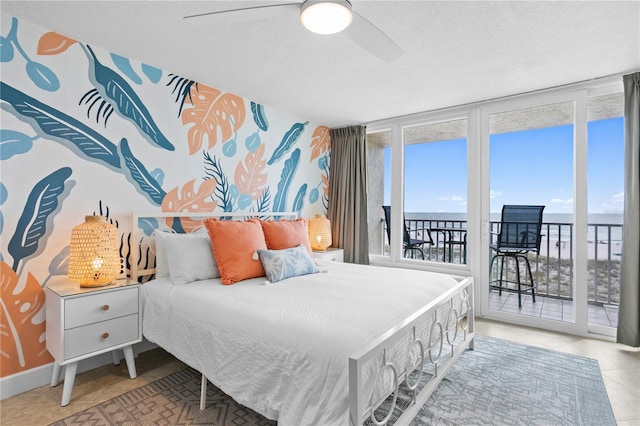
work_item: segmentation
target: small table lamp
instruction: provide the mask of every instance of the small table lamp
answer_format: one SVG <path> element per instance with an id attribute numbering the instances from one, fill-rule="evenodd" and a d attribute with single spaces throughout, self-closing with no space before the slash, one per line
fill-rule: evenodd
<path id="1" fill-rule="evenodd" d="M 331 228 L 330 221 L 323 214 L 316 214 L 314 218 L 309 221 L 309 239 L 312 250 L 317 251 L 325 251 L 332 243 Z"/>
<path id="2" fill-rule="evenodd" d="M 73 228 L 71 236 L 68 275 L 69 279 L 78 282 L 81 287 L 98 287 L 110 284 L 120 271 L 120 260 L 118 247 L 117 228 L 113 225 L 106 222 L 104 216 L 89 216 L 85 216 L 85 222 Z"/>

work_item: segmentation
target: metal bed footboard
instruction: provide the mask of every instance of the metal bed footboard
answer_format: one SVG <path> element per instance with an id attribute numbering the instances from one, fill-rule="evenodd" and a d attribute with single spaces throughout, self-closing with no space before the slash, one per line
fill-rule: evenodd
<path id="1" fill-rule="evenodd" d="M 473 277 L 468 277 L 427 305 L 379 337 L 368 346 L 349 357 L 349 419 L 351 425 L 362 425 L 368 418 L 375 426 L 381 426 L 388 423 L 394 412 L 400 385 L 404 385 L 411 395 L 412 402 L 394 422 L 394 426 L 408 424 L 415 417 L 442 379 L 446 372 L 466 347 L 473 350 L 475 333 L 474 328 Z M 385 398 L 374 400 L 375 385 L 385 380 L 383 376 L 392 378 L 393 395 L 389 404 L 389 408 L 383 418 L 377 411 Z M 404 342 L 410 341 L 406 354 L 416 353 L 421 362 L 417 365 L 400 365 L 387 354 L 393 347 Z M 419 389 L 425 362 L 431 363 L 435 372 Z M 365 383 L 365 375 L 374 373 L 376 378 L 368 389 Z M 366 368 L 374 360 L 378 360 L 378 371 L 369 372 Z M 426 339 L 416 330 L 427 325 Z M 418 380 L 411 384 L 411 378 L 419 368 Z M 450 353 L 445 354 L 444 348 L 450 349 Z"/>

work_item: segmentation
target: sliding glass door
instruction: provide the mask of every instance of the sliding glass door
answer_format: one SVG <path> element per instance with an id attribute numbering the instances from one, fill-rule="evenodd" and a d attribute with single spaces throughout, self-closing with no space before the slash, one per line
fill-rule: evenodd
<path id="1" fill-rule="evenodd" d="M 531 106 L 510 108 L 488 114 L 489 126 L 489 163 L 489 226 L 491 237 L 489 243 L 490 269 L 488 273 L 490 281 L 488 290 L 489 310 L 498 314 L 522 315 L 529 317 L 574 323 L 573 245 L 574 213 L 574 169 L 575 101 L 568 100 Z M 516 226 L 517 217 L 508 219 L 507 223 L 501 223 L 501 212 L 504 205 L 531 206 L 543 206 L 543 220 L 537 244 L 522 244 L 519 250 L 510 245 L 505 249 L 496 247 L 501 227 Z M 516 243 L 536 236 L 528 233 L 519 235 Z"/>
<path id="2" fill-rule="evenodd" d="M 613 336 L 617 325 L 617 312 L 619 301 L 619 276 L 622 241 L 623 159 L 623 126 L 621 85 L 616 84 L 593 89 L 585 89 L 554 94 L 544 94 L 495 103 L 483 107 L 483 169 L 484 193 L 482 253 L 482 290 L 480 295 L 484 314 L 493 318 L 580 334 L 592 333 Z M 500 228 L 500 213 L 504 205 L 543 205 L 544 209 L 539 248 L 521 252 L 516 264 L 516 256 L 496 257 L 508 262 L 492 261 L 496 253 L 496 236 Z M 517 280 L 533 287 L 525 286 L 519 301 Z"/>

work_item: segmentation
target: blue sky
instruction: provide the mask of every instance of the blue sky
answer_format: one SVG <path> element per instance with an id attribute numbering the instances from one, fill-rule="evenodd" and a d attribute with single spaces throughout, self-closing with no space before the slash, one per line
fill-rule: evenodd
<path id="1" fill-rule="evenodd" d="M 503 204 L 540 204 L 546 206 L 545 213 L 572 213 L 573 205 L 573 125 L 554 127 L 492 135 L 490 141 L 490 180 L 491 212 L 499 212 Z M 405 149 L 405 212 L 466 212 L 466 139 L 408 145 Z M 623 118 L 617 118 L 590 122 L 588 126 L 588 213 L 623 213 Z M 385 158 L 385 203 L 390 203 L 390 149 L 387 147 Z"/>

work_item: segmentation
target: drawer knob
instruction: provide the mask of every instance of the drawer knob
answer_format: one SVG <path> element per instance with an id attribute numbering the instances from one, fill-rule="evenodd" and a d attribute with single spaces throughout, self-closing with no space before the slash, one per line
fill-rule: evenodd
<path id="1" fill-rule="evenodd" d="M 102 310 L 106 311 L 109 310 L 110 307 L 108 307 L 110 306 L 105 304 L 102 308 Z"/>
<path id="2" fill-rule="evenodd" d="M 102 334 L 102 338 L 104 339 L 107 339 L 109 337 L 109 333 L 106 332 Z"/>

